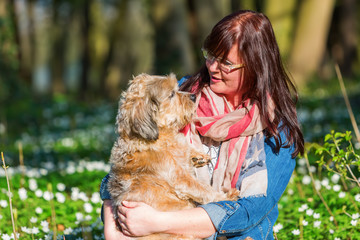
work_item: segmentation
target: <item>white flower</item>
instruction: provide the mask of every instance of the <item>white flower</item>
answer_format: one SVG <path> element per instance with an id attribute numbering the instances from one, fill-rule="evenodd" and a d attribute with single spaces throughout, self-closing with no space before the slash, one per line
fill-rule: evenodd
<path id="1" fill-rule="evenodd" d="M 329 233 L 332 234 L 334 234 L 334 230 L 333 229 L 329 229 Z"/>
<path id="2" fill-rule="evenodd" d="M 4 208 L 6 208 L 8 206 L 8 202 L 5 200 L 0 200 L 0 206 Z"/>
<path id="3" fill-rule="evenodd" d="M 86 215 L 84 219 L 87 221 L 93 220 L 92 219 L 92 217 L 90 215 Z"/>
<path id="4" fill-rule="evenodd" d="M 300 235 L 300 230 L 298 229 L 294 229 L 292 232 L 293 235 Z"/>
<path id="5" fill-rule="evenodd" d="M 57 186 L 58 191 L 64 191 L 66 187 L 65 184 L 61 183 L 58 183 Z"/>
<path id="6" fill-rule="evenodd" d="M 346 196 L 345 192 L 343 192 L 341 191 L 338 196 L 340 198 L 344 198 Z"/>
<path id="7" fill-rule="evenodd" d="M 303 226 L 307 226 L 308 224 L 309 223 L 305 220 L 302 221 Z"/>
<path id="8" fill-rule="evenodd" d="M 297 162 L 299 166 L 305 166 L 306 164 L 306 159 L 304 158 L 299 158 Z"/>
<path id="9" fill-rule="evenodd" d="M 91 198 L 91 202 L 95 204 L 98 203 L 102 202 L 101 201 L 100 193 L 98 192 L 96 192 L 92 194 Z"/>
<path id="10" fill-rule="evenodd" d="M 334 184 L 333 189 L 335 192 L 339 192 L 341 190 L 341 186 L 339 185 L 335 185 Z"/>
<path id="11" fill-rule="evenodd" d="M 309 169 L 311 173 L 315 173 L 316 171 L 316 167 L 314 166 L 310 166 L 310 169 Z"/>
<path id="12" fill-rule="evenodd" d="M 35 195 L 39 198 L 43 196 L 43 191 L 39 189 L 38 188 L 35 192 Z"/>
<path id="13" fill-rule="evenodd" d="M 321 222 L 322 221 L 315 221 L 314 224 L 315 229 L 316 228 L 320 228 Z"/>
<path id="14" fill-rule="evenodd" d="M 35 212 L 35 213 L 39 214 L 43 213 L 43 212 L 42 208 L 38 207 L 36 207 Z"/>
<path id="15" fill-rule="evenodd" d="M 360 194 L 356 194 L 355 196 L 355 200 L 358 202 L 360 202 Z"/>
<path id="16" fill-rule="evenodd" d="M 359 220 L 351 220 L 351 224 L 352 226 L 356 226 L 358 221 Z"/>
<path id="17" fill-rule="evenodd" d="M 64 195 L 61 193 L 57 192 L 55 195 L 58 202 L 60 203 L 64 203 L 66 199 Z"/>
<path id="18" fill-rule="evenodd" d="M 315 187 L 318 191 L 319 190 L 321 189 L 321 182 L 319 180 L 315 180 Z"/>
<path id="19" fill-rule="evenodd" d="M 93 211 L 93 207 L 90 203 L 86 203 L 85 202 L 84 207 L 86 213 L 91 213 Z"/>
<path id="20" fill-rule="evenodd" d="M 319 219 L 320 217 L 320 213 L 314 213 L 313 215 L 314 219 Z"/>
<path id="21" fill-rule="evenodd" d="M 54 198 L 54 197 L 53 193 L 49 192 L 50 191 L 45 191 L 43 195 L 43 198 L 48 201 L 49 201 Z"/>
<path id="22" fill-rule="evenodd" d="M 84 217 L 82 213 L 78 212 L 75 214 L 76 216 L 77 221 L 83 221 L 84 219 Z"/>
<path id="23" fill-rule="evenodd" d="M 36 223 L 37 222 L 37 218 L 35 217 L 31 217 L 30 220 L 31 223 Z"/>
<path id="24" fill-rule="evenodd" d="M 283 225 L 280 223 L 279 223 L 275 225 L 274 224 L 273 230 L 276 234 L 277 233 L 283 228 Z"/>
<path id="25" fill-rule="evenodd" d="M 293 195 L 294 194 L 294 190 L 290 188 L 289 188 L 287 192 L 289 195 Z"/>
<path id="26" fill-rule="evenodd" d="M 32 232 L 32 229 L 25 227 L 21 227 L 21 230 L 26 233 L 29 234 L 33 233 Z"/>
<path id="27" fill-rule="evenodd" d="M 31 230 L 32 234 L 38 234 L 39 233 L 39 229 L 37 227 L 33 227 Z"/>
<path id="28" fill-rule="evenodd" d="M 78 198 L 84 201 L 84 202 L 88 202 L 89 200 L 89 199 L 84 192 L 79 192 Z"/>
<path id="29" fill-rule="evenodd" d="M 341 240 L 341 238 L 335 237 L 334 240 Z"/>
<path id="30" fill-rule="evenodd" d="M 36 191 L 34 190 L 38 189 L 37 181 L 34 179 L 29 179 L 29 189 L 32 191 Z"/>
<path id="31" fill-rule="evenodd" d="M 352 219 L 354 219 L 354 220 L 359 218 L 360 216 L 360 214 L 358 213 L 354 214 L 352 214 Z"/>
<path id="32" fill-rule="evenodd" d="M 307 208 L 308 210 L 308 205 L 307 204 L 303 204 L 298 210 L 300 212 L 304 212 Z"/>
<path id="33" fill-rule="evenodd" d="M 308 209 L 307 211 L 306 209 L 306 214 L 309 216 L 313 215 L 314 211 L 312 209 Z"/>
<path id="34" fill-rule="evenodd" d="M 325 187 L 329 185 L 329 179 L 327 178 L 325 178 L 321 181 L 321 185 Z"/>
<path id="35" fill-rule="evenodd" d="M 332 216 L 330 216 L 329 220 L 332 221 L 334 221 L 334 217 Z"/>
<path id="36" fill-rule="evenodd" d="M 25 188 L 20 188 L 18 191 L 19 197 L 22 201 L 23 200 L 27 199 L 27 192 Z"/>
<path id="37" fill-rule="evenodd" d="M 3 234 L 2 236 L 2 240 L 11 240 L 11 237 L 7 234 Z"/>
<path id="38" fill-rule="evenodd" d="M 4 218 L 3 217 L 0 213 L 0 220 Z"/>
<path id="39" fill-rule="evenodd" d="M 70 226 L 68 229 L 67 227 L 64 231 L 64 234 L 67 235 L 71 234 L 73 231 L 73 230 Z"/>
<path id="40" fill-rule="evenodd" d="M 305 175 L 302 180 L 302 183 L 305 185 L 307 185 L 311 183 L 311 177 L 307 175 Z"/>
<path id="41" fill-rule="evenodd" d="M 48 222 L 44 220 L 45 221 L 41 221 L 40 225 L 42 226 L 42 231 L 46 233 L 48 233 L 50 231 L 49 228 L 49 223 Z"/>
<path id="42" fill-rule="evenodd" d="M 340 179 L 340 175 L 336 174 L 335 174 L 331 177 L 331 181 L 335 184 L 337 184 L 338 183 Z"/>

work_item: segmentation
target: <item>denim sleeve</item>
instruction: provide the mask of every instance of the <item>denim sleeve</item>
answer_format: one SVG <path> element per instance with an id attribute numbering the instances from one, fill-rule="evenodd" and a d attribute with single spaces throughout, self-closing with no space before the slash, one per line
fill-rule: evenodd
<path id="1" fill-rule="evenodd" d="M 107 186 L 109 178 L 109 174 L 107 174 L 102 180 L 100 190 L 100 195 L 102 200 L 112 199 L 111 198 L 110 194 L 107 188 Z"/>
<path id="2" fill-rule="evenodd" d="M 217 231 L 210 239 L 216 239 L 217 236 L 240 236 L 251 230 L 262 222 L 273 209 L 277 207 L 277 204 L 281 196 L 285 190 L 295 167 L 295 161 L 291 156 L 294 148 L 281 148 L 278 154 L 273 152 L 275 145 L 273 138 L 266 141 L 265 144 L 266 162 L 268 174 L 268 186 L 266 196 L 252 196 L 240 199 L 236 201 L 229 201 L 215 202 L 200 206 L 207 212 L 213 223 Z"/>

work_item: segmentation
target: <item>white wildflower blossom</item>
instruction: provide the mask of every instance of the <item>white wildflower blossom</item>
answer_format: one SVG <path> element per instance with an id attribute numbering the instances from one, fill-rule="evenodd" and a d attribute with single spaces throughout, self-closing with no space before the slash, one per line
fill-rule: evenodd
<path id="1" fill-rule="evenodd" d="M 274 224 L 273 230 L 276 234 L 277 233 L 283 228 L 283 225 L 280 223 L 279 223 L 275 225 Z"/>
<path id="2" fill-rule="evenodd" d="M 332 174 L 331 181 L 335 184 L 337 184 L 338 183 L 340 179 L 340 175 L 338 174 L 334 174 L 333 176 Z"/>
<path id="3" fill-rule="evenodd" d="M 306 164 L 306 159 L 304 158 L 299 158 L 297 161 L 298 165 L 301 166 L 305 166 Z"/>
<path id="4" fill-rule="evenodd" d="M 352 214 L 352 219 L 354 219 L 354 220 L 359 218 L 360 216 L 360 214 L 358 213 L 354 213 L 356 214 Z"/>
<path id="5" fill-rule="evenodd" d="M 86 220 L 84 221 L 91 221 L 92 219 L 93 218 L 89 215 L 86 215 L 84 219 Z"/>
<path id="6" fill-rule="evenodd" d="M 89 198 L 85 195 L 87 194 L 83 192 L 79 192 L 79 196 L 78 194 L 79 199 L 80 199 L 85 202 L 88 202 L 89 200 Z"/>
<path id="7" fill-rule="evenodd" d="M 334 234 L 334 230 L 333 229 L 329 229 L 329 233 L 332 234 Z"/>
<path id="8" fill-rule="evenodd" d="M 351 220 L 351 224 L 352 226 L 356 226 L 358 221 L 359 220 L 354 219 L 356 220 Z"/>
<path id="9" fill-rule="evenodd" d="M 330 216 L 329 219 L 331 222 L 334 221 L 334 217 L 332 216 Z"/>
<path id="10" fill-rule="evenodd" d="M 84 209 L 86 213 L 91 213 L 93 210 L 93 206 L 89 203 L 85 203 L 84 205 Z"/>
<path id="11" fill-rule="evenodd" d="M 39 233 L 39 229 L 37 227 L 33 227 L 31 230 L 32 234 L 38 234 Z"/>
<path id="12" fill-rule="evenodd" d="M 346 195 L 346 193 L 342 191 L 341 191 L 338 196 L 340 198 L 344 198 Z"/>
<path id="13" fill-rule="evenodd" d="M 98 203 L 102 202 L 101 201 L 100 193 L 98 192 L 96 192 L 92 194 L 91 198 L 91 202 L 95 204 Z"/>
<path id="14" fill-rule="evenodd" d="M 307 209 L 306 211 L 306 215 L 310 216 L 313 215 L 314 211 L 311 209 Z"/>
<path id="15" fill-rule="evenodd" d="M 337 184 L 338 185 L 334 185 L 333 188 L 333 189 L 335 192 L 339 192 L 341 190 L 341 186 Z"/>
<path id="16" fill-rule="evenodd" d="M 309 223 L 305 220 L 302 221 L 303 226 L 307 226 L 308 224 Z"/>
<path id="17" fill-rule="evenodd" d="M 314 213 L 313 215 L 314 219 L 319 219 L 320 217 L 320 213 Z"/>
<path id="18" fill-rule="evenodd" d="M 36 191 L 38 188 L 37 181 L 35 179 L 31 178 L 30 180 L 29 178 L 29 189 L 32 191 Z"/>
<path id="19" fill-rule="evenodd" d="M 48 201 L 49 201 L 54 198 L 54 196 L 52 192 L 46 191 L 45 191 L 43 195 L 43 198 Z"/>
<path id="20" fill-rule="evenodd" d="M 77 221 L 81 221 L 80 222 L 84 220 L 84 215 L 82 213 L 78 212 L 75 214 Z"/>
<path id="21" fill-rule="evenodd" d="M 65 184 L 61 183 L 58 183 L 57 186 L 57 190 L 62 192 L 62 190 L 63 192 L 66 188 Z"/>
<path id="22" fill-rule="evenodd" d="M 298 229 L 294 229 L 292 232 L 293 235 L 300 235 L 300 230 Z"/>
<path id="23" fill-rule="evenodd" d="M 307 185 L 311 183 L 311 177 L 307 175 L 305 175 L 302 180 L 302 183 L 305 185 Z"/>
<path id="24" fill-rule="evenodd" d="M 321 185 L 325 187 L 329 185 L 329 179 L 327 178 L 325 178 L 321 181 Z"/>
<path id="25" fill-rule="evenodd" d="M 2 236 L 2 240 L 11 240 L 11 239 L 10 235 L 6 234 L 3 234 Z"/>
<path id="26" fill-rule="evenodd" d="M 308 205 L 307 204 L 303 204 L 298 210 L 300 212 L 304 212 L 307 208 L 308 210 Z"/>
<path id="27" fill-rule="evenodd" d="M 43 209 L 39 207 L 36 207 L 35 209 L 35 213 L 40 214 L 44 213 L 43 212 Z"/>
<path id="28" fill-rule="evenodd" d="M 354 197 L 357 202 L 360 202 L 360 194 L 356 194 L 355 197 Z"/>
<path id="29" fill-rule="evenodd" d="M 64 234 L 68 235 L 72 233 L 73 231 L 74 230 L 70 227 L 69 227 L 64 230 Z"/>
<path id="30" fill-rule="evenodd" d="M 31 217 L 30 220 L 31 223 L 36 223 L 37 222 L 37 218 L 35 217 Z"/>
<path id="31" fill-rule="evenodd" d="M 22 226 L 21 229 L 21 231 L 27 233 L 27 234 L 31 234 L 32 233 L 32 229 Z"/>
<path id="32" fill-rule="evenodd" d="M 341 238 L 335 237 L 334 240 L 341 240 Z"/>
<path id="33" fill-rule="evenodd" d="M 2 208 L 6 208 L 8 206 L 8 202 L 5 200 L 0 200 L 0 205 Z"/>
<path id="34" fill-rule="evenodd" d="M 0 220 L 4 218 L 3 217 L 0 213 Z"/>
<path id="35" fill-rule="evenodd" d="M 289 188 L 287 192 L 289 195 L 293 195 L 294 194 L 294 190 L 290 188 Z"/>
<path id="36" fill-rule="evenodd" d="M 71 188 L 71 198 L 73 201 L 77 201 L 79 198 L 79 192 L 80 192 L 79 188 L 75 187 Z"/>
<path id="37" fill-rule="evenodd" d="M 310 170 L 311 173 L 315 173 L 316 171 L 316 167 L 314 166 L 310 166 L 309 170 Z"/>
<path id="38" fill-rule="evenodd" d="M 27 190 L 25 188 L 21 188 L 18 190 L 19 198 L 22 200 L 26 200 L 27 198 Z"/>
<path id="39" fill-rule="evenodd" d="M 39 189 L 38 188 L 35 192 L 35 195 L 39 198 L 43 196 L 43 191 Z"/>
<path id="40" fill-rule="evenodd" d="M 62 193 L 58 192 L 55 194 L 55 196 L 56 198 L 59 203 L 64 203 L 66 199 L 64 195 Z"/>
<path id="41" fill-rule="evenodd" d="M 315 188 L 318 190 L 322 189 L 321 188 L 321 184 L 320 180 L 315 180 Z"/>
<path id="42" fill-rule="evenodd" d="M 321 222 L 322 221 L 315 221 L 313 225 L 315 228 L 320 228 Z"/>

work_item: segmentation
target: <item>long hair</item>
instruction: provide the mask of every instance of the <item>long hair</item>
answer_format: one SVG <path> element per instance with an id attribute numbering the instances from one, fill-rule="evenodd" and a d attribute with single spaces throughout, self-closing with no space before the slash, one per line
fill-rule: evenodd
<path id="1" fill-rule="evenodd" d="M 289 147 L 293 145 L 295 148 L 292 157 L 304 152 L 304 139 L 297 119 L 296 106 L 298 95 L 295 87 L 284 68 L 272 26 L 268 18 L 263 14 L 248 10 L 242 10 L 227 16 L 215 25 L 211 32 L 205 40 L 203 47 L 209 51 L 215 56 L 220 56 L 226 58 L 232 46 L 237 43 L 239 53 L 245 63 L 244 74 L 245 83 L 242 98 L 244 102 L 247 98 L 259 107 L 262 119 L 267 125 L 267 137 L 273 136 L 276 142 L 275 151 L 278 152 L 281 147 Z M 205 85 L 209 85 L 210 77 L 205 64 L 181 86 L 181 90 L 199 93 Z M 268 112 L 268 95 L 270 95 L 275 104 L 275 118 L 271 121 L 270 112 Z M 286 141 L 282 142 L 280 136 L 280 131 L 284 131 L 286 137 Z"/>

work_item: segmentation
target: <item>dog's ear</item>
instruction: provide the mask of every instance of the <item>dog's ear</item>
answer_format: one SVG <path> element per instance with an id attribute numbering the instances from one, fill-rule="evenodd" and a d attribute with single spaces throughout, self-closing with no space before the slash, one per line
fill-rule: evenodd
<path id="1" fill-rule="evenodd" d="M 159 135 L 158 127 L 155 119 L 158 108 L 158 103 L 153 99 L 149 96 L 143 97 L 130 97 L 121 103 L 119 115 L 118 119 L 118 123 L 119 131 L 125 131 L 128 137 L 132 137 L 141 138 L 147 140 L 157 140 Z"/>

